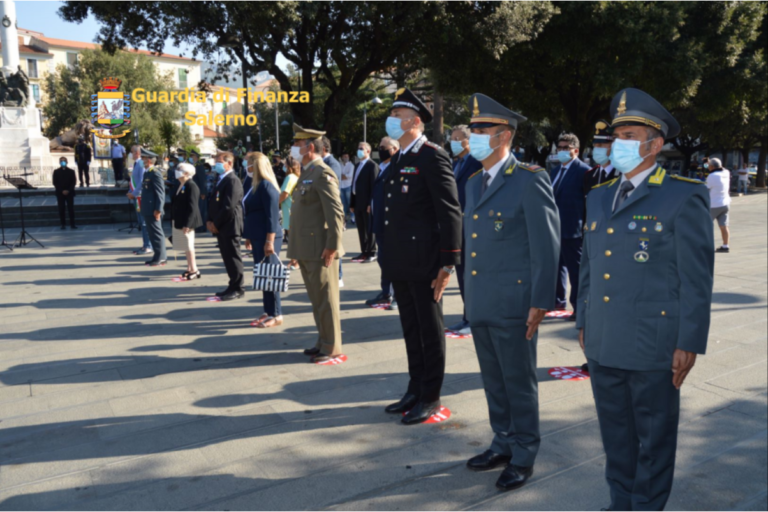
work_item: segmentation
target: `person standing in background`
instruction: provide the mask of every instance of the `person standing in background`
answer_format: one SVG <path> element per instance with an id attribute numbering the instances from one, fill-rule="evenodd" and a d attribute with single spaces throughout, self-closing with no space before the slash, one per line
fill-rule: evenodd
<path id="1" fill-rule="evenodd" d="M 129 183 L 130 190 L 126 195 L 134 204 L 137 217 L 137 223 L 142 236 L 142 247 L 133 253 L 137 255 L 153 253 L 144 217 L 141 213 L 141 199 L 142 185 L 145 169 L 140 146 L 134 144 L 131 149 L 131 153 L 134 164 Z"/>
<path id="2" fill-rule="evenodd" d="M 229 278 L 228 288 L 215 294 L 223 301 L 228 301 L 238 299 L 244 296 L 243 282 L 244 274 L 242 258 L 240 251 L 240 242 L 243 226 L 243 214 L 242 210 L 243 190 L 242 183 L 234 173 L 235 157 L 231 152 L 219 152 L 216 157 L 214 171 L 218 177 L 218 181 L 209 199 L 207 229 L 216 236 L 221 256 Z"/>
<path id="3" fill-rule="evenodd" d="M 116 140 L 115 140 L 111 149 L 111 156 L 115 180 L 115 187 L 119 187 L 118 183 L 123 180 L 124 161 L 126 154 L 125 148 Z"/>
<path id="4" fill-rule="evenodd" d="M 198 188 L 200 196 L 198 206 L 201 217 L 204 222 L 207 217 L 207 196 L 208 190 L 205 164 L 201 161 L 199 152 L 195 150 L 190 150 L 188 162 L 195 167 L 195 172 L 193 179 Z M 204 233 L 206 230 L 204 224 L 194 230 L 198 233 Z"/>
<path id="5" fill-rule="evenodd" d="M 153 267 L 165 265 L 167 259 L 165 241 L 162 224 L 162 220 L 165 203 L 165 185 L 160 168 L 153 165 L 158 155 L 141 147 L 141 156 L 144 162 L 145 171 L 142 178 L 141 211 L 154 255 L 152 259 L 147 261 L 146 265 Z"/>
<path id="6" fill-rule="evenodd" d="M 84 185 L 88 187 L 90 186 L 90 180 L 89 169 L 92 156 L 92 151 L 90 146 L 86 141 L 84 137 L 80 136 L 77 144 L 75 148 L 75 161 L 77 165 L 80 184 L 81 189 Z"/>
<path id="7" fill-rule="evenodd" d="M 346 221 L 350 220 L 354 224 L 354 216 L 351 212 L 351 198 L 352 184 L 355 168 L 354 164 L 350 161 L 350 157 L 348 153 L 344 153 L 341 157 L 342 161 L 342 167 L 340 184 L 341 188 L 340 189 L 341 197 L 344 209 L 345 219 L 345 224 L 344 229 L 346 229 Z"/>
<path id="8" fill-rule="evenodd" d="M 613 137 L 610 132 L 608 122 L 600 120 L 596 123 L 593 141 L 592 159 L 597 165 L 584 174 L 583 192 L 585 197 L 595 187 L 618 176 L 618 173 L 610 162 L 610 149 L 613 141 Z"/>
<path id="9" fill-rule="evenodd" d="M 68 211 L 71 229 L 78 229 L 75 223 L 74 210 L 74 204 L 75 190 L 77 183 L 77 177 L 74 170 L 67 166 L 68 162 L 67 158 L 62 157 L 59 159 L 60 165 L 52 174 L 52 182 L 55 189 L 61 225 L 61 230 L 66 230 L 65 213 L 65 206 Z"/>
<path id="10" fill-rule="evenodd" d="M 260 152 L 246 154 L 246 169 L 250 185 L 243 199 L 244 222 L 243 235 L 246 250 L 252 250 L 254 264 L 280 262 L 279 257 L 282 244 L 282 231 L 279 219 L 279 189 L 268 158 Z M 283 321 L 281 306 L 280 292 L 263 291 L 263 301 L 264 313 L 250 325 L 259 328 L 270 328 L 282 325 Z"/>
<path id="11" fill-rule="evenodd" d="M 730 192 L 730 171 L 722 167 L 722 163 L 720 159 L 712 157 L 709 161 L 709 174 L 706 180 L 706 184 L 709 191 L 710 199 L 710 211 L 712 220 L 717 222 L 721 233 L 723 244 L 715 251 L 719 253 L 729 253 L 729 242 L 730 238 L 729 223 L 729 213 L 731 201 Z"/>
<path id="12" fill-rule="evenodd" d="M 737 172 L 738 177 L 737 188 L 737 193 L 742 193 L 743 188 L 743 194 L 746 196 L 748 192 L 749 182 L 749 172 L 748 163 L 745 161 L 741 168 Z"/>
<path id="13" fill-rule="evenodd" d="M 187 261 L 187 271 L 180 276 L 183 280 L 199 279 L 201 274 L 197 267 L 195 255 L 195 229 L 203 224 L 199 209 L 199 190 L 193 179 L 196 171 L 192 164 L 185 162 L 178 165 L 174 172 L 177 184 L 176 190 L 170 190 L 175 197 L 171 203 L 172 213 L 173 250 L 185 253 Z"/>
<path id="14" fill-rule="evenodd" d="M 374 182 L 379 173 L 378 165 L 370 158 L 371 146 L 365 142 L 360 142 L 357 151 L 357 155 L 360 160 L 356 168 L 352 184 L 352 193 L 351 206 L 355 215 L 361 252 L 358 256 L 354 257 L 351 261 L 356 262 L 369 263 L 377 260 L 376 240 L 371 228 L 371 201 Z"/>
<path id="15" fill-rule="evenodd" d="M 273 172 L 276 178 L 278 184 L 281 188 L 286 175 L 284 168 L 284 163 L 281 156 L 280 152 L 275 151 L 272 157 L 272 166 Z"/>
<path id="16" fill-rule="evenodd" d="M 282 212 L 283 242 L 287 245 L 289 235 L 290 225 L 291 209 L 293 201 L 292 196 L 294 190 L 298 182 L 301 172 L 301 164 L 290 156 L 284 160 L 283 165 L 285 169 L 285 178 L 282 185 L 279 198 L 279 205 Z M 294 268 L 292 264 L 290 268 Z"/>
<path id="17" fill-rule="evenodd" d="M 338 160 L 337 161 L 331 152 L 331 143 L 327 136 L 322 136 L 322 147 L 321 156 L 325 164 L 333 170 L 337 177 L 338 183 L 341 183 L 342 173 L 342 167 Z M 343 261 L 340 257 L 339 262 L 339 286 L 340 288 L 344 286 L 343 279 Z"/>

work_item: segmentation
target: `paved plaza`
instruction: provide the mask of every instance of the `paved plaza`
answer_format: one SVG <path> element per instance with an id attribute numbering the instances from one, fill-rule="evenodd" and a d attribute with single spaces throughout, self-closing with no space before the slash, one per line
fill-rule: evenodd
<path id="1" fill-rule="evenodd" d="M 598 425 L 589 381 L 554 380 L 548 372 L 552 367 L 581 365 L 584 361 L 573 323 L 549 318 L 541 328 L 538 348 L 542 441 L 533 479 L 522 490 L 500 494 L 493 485 L 500 471 L 476 474 L 465 469 L 466 459 L 488 448 L 492 433 L 472 339 L 448 339 L 447 374 L 442 396 L 453 415 L 442 423 L 406 427 L 382 408 L 406 390 L 406 352 L 397 313 L 366 308 L 363 301 L 377 294 L 378 265 L 344 262 L 344 287 L 341 292 L 344 351 L 349 361 L 337 366 L 313 366 L 301 352 L 317 339 L 310 305 L 298 271 L 293 274 L 290 291 L 283 296 L 285 325 L 265 332 L 248 326 L 261 312 L 261 293 L 248 291 L 244 300 L 211 304 L 204 299 L 227 285 L 224 269 L 212 237 L 197 238 L 203 280 L 177 284 L 170 279 L 182 271 L 181 259 L 157 270 L 143 267 L 144 258 L 130 253 L 140 245 L 140 234 L 118 232 L 115 226 L 94 226 L 75 232 L 46 228 L 31 230 L 47 248 L 32 245 L 10 252 L 0 247 L 0 510 L 58 509 L 111 510 L 172 509 L 233 510 L 261 509 L 408 510 L 597 510 L 609 504 Z M 707 356 L 701 356 L 683 388 L 676 480 L 668 510 L 767 510 L 767 436 L 767 193 L 735 198 L 732 207 L 732 253 L 716 255 L 712 324 Z M 445 298 L 446 324 L 456 323 L 462 310 L 454 278 Z M 357 235 L 353 228 L 343 235 L 348 252 L 356 255 Z"/>

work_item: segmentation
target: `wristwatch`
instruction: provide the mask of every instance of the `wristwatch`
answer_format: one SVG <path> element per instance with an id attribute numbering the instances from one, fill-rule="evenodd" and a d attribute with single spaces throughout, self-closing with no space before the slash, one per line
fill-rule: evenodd
<path id="1" fill-rule="evenodd" d="M 451 275 L 455 273 L 455 267 L 449 267 L 446 266 L 442 267 L 442 270 L 448 274 Z"/>

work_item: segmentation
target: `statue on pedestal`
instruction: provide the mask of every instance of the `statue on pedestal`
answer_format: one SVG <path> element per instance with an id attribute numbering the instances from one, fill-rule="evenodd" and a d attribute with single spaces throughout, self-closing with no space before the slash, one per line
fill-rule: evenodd
<path id="1" fill-rule="evenodd" d="M 26 73 L 22 70 L 21 66 L 18 66 L 18 71 L 6 78 L 3 72 L 0 70 L 0 106 L 11 107 L 26 107 L 28 104 L 29 79 Z"/>

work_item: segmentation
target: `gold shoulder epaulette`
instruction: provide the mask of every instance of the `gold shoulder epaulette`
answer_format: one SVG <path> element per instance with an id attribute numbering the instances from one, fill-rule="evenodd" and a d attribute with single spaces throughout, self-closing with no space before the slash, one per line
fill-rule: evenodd
<path id="1" fill-rule="evenodd" d="M 607 181 L 597 185 L 593 186 L 592 189 L 595 189 L 601 187 L 605 185 L 611 185 L 617 181 L 618 179 L 619 178 L 614 178 L 614 179 Z"/>
<path id="2" fill-rule="evenodd" d="M 526 170 L 530 172 L 537 173 L 543 171 L 544 169 L 538 165 L 530 164 L 518 163 L 518 167 L 524 170 Z"/>
<path id="3" fill-rule="evenodd" d="M 482 169 L 479 170 L 470 176 L 468 179 L 472 179 L 475 176 L 481 173 L 482 173 Z"/>
<path id="4" fill-rule="evenodd" d="M 680 181 L 696 184 L 702 185 L 705 184 L 703 181 L 687 178 L 675 175 L 670 175 L 670 178 Z"/>

